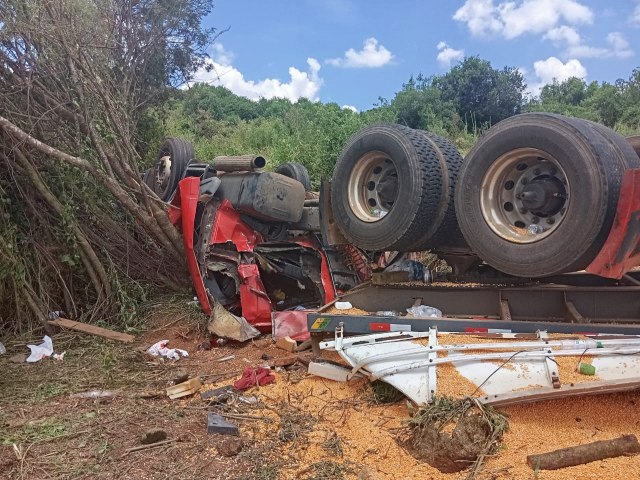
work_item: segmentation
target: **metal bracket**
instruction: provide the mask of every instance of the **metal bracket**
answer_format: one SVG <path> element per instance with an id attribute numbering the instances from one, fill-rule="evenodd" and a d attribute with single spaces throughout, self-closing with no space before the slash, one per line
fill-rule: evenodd
<path id="1" fill-rule="evenodd" d="M 437 384 L 436 365 L 432 365 L 428 367 L 427 372 L 428 393 L 427 394 L 428 402 L 430 402 L 437 393 Z M 437 328 L 429 328 L 428 346 L 433 350 L 426 356 L 430 362 L 437 358 L 437 352 L 433 347 L 437 346 L 438 342 L 437 337 Z"/>

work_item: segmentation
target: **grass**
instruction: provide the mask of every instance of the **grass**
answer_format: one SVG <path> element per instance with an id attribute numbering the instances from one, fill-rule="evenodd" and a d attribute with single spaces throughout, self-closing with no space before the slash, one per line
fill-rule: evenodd
<path id="1" fill-rule="evenodd" d="M 341 480 L 345 478 L 345 475 L 353 475 L 357 473 L 356 464 L 349 462 L 340 463 L 328 460 L 323 460 L 312 464 L 306 468 L 307 476 L 303 477 L 306 480 Z"/>
<path id="2" fill-rule="evenodd" d="M 312 430 L 316 422 L 314 417 L 286 403 L 281 403 L 278 409 L 280 417 L 280 429 L 278 433 L 279 440 L 283 442 L 296 442 L 299 438 L 303 437 Z"/>
<path id="3" fill-rule="evenodd" d="M 64 395 L 97 389 L 115 389 L 136 384 L 140 377 L 138 354 L 130 345 L 125 345 L 94 337 L 67 332 L 58 334 L 54 338 L 54 348 L 56 352 L 67 351 L 63 362 L 58 362 L 50 358 L 46 358 L 35 364 L 2 362 L 3 373 L 0 377 L 0 403 L 9 402 L 16 404 L 37 404 Z M 20 339 L 21 344 L 31 343 L 31 339 Z"/>
<path id="4" fill-rule="evenodd" d="M 335 456 L 342 456 L 343 454 L 342 439 L 338 436 L 336 432 L 330 432 L 327 436 L 322 445 L 325 450 L 329 453 Z"/>
<path id="5" fill-rule="evenodd" d="M 30 443 L 46 441 L 51 439 L 65 435 L 69 432 L 69 426 L 59 419 L 55 418 L 49 418 L 41 422 L 29 422 L 24 425 L 18 431 L 11 433 L 4 429 L 0 432 L 0 442 L 1 444 L 10 446 L 14 444 Z"/>
<path id="6" fill-rule="evenodd" d="M 390 404 L 395 403 L 401 400 L 404 396 L 404 394 L 388 383 L 381 380 L 376 380 L 370 384 L 373 397 L 374 401 L 379 404 Z"/>

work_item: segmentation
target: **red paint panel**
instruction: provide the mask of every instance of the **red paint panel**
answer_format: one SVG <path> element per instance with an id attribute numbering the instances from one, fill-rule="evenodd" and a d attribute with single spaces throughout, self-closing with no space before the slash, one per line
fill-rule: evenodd
<path id="1" fill-rule="evenodd" d="M 200 189 L 200 179 L 197 177 L 187 177 L 179 182 L 177 191 L 174 196 L 179 198 L 179 206 L 181 210 L 181 218 L 183 242 L 188 269 L 201 307 L 205 314 L 209 315 L 211 312 L 211 307 L 209 300 L 199 268 L 194 249 L 194 233 L 196 212 Z"/>
<path id="2" fill-rule="evenodd" d="M 252 252 L 256 244 L 262 241 L 262 237 L 256 232 L 242 221 L 239 212 L 237 212 L 229 201 L 225 199 L 222 202 L 216 213 L 211 241 L 212 244 L 223 244 L 231 241 L 236 247 L 239 252 Z"/>
<path id="3" fill-rule="evenodd" d="M 240 295 L 242 311 L 242 316 L 252 325 L 262 332 L 267 333 L 271 331 L 271 314 L 272 306 L 259 275 L 259 271 L 257 265 L 253 264 L 244 264 L 238 266 L 238 272 L 242 281 L 240 288 Z"/>
<path id="4" fill-rule="evenodd" d="M 619 196 L 617 209 L 612 228 L 604 245 L 596 257 L 586 269 L 587 272 L 604 277 L 618 279 L 634 267 L 640 265 L 640 169 L 628 169 L 624 174 Z"/>

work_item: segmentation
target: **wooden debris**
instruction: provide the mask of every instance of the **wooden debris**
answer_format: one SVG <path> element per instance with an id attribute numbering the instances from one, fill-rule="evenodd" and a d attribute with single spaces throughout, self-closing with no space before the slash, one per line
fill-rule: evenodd
<path id="1" fill-rule="evenodd" d="M 135 340 L 134 336 L 125 333 L 117 332 L 97 326 L 62 318 L 58 318 L 58 319 L 47 322 L 52 325 L 93 335 L 113 340 L 127 343 L 131 343 Z"/>
<path id="2" fill-rule="evenodd" d="M 289 352 L 293 352 L 296 350 L 297 346 L 297 342 L 289 337 L 287 335 L 286 337 L 282 337 L 276 340 L 276 347 Z"/>
<path id="3" fill-rule="evenodd" d="M 296 351 L 299 352 L 300 352 L 311 349 L 312 345 L 312 343 L 310 339 L 309 339 L 302 342 L 296 347 Z"/>
<path id="4" fill-rule="evenodd" d="M 201 383 L 200 379 L 196 377 L 187 381 L 171 387 L 167 388 L 166 392 L 170 399 L 175 399 L 194 394 L 194 393 L 198 392 L 201 387 Z"/>
<path id="5" fill-rule="evenodd" d="M 618 438 L 590 443 L 588 444 L 565 448 L 546 453 L 527 456 L 527 464 L 535 470 L 556 470 L 562 468 L 584 464 L 604 459 L 640 453 L 640 444 L 635 435 L 625 435 Z"/>
<path id="6" fill-rule="evenodd" d="M 121 457 L 121 458 L 132 452 L 138 451 L 165 445 L 175 442 L 179 440 L 178 438 L 173 438 L 175 439 L 171 439 L 162 441 L 155 443 L 133 447 L 126 450 L 125 451 Z"/>

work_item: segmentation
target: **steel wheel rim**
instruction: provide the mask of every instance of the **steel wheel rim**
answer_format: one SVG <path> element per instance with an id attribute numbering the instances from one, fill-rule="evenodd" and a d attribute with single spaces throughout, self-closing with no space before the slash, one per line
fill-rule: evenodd
<path id="1" fill-rule="evenodd" d="M 173 163 L 170 155 L 166 154 L 158 159 L 156 166 L 155 182 L 157 186 L 157 191 L 160 192 L 165 193 L 169 187 L 169 185 L 171 178 L 171 172 Z"/>
<path id="2" fill-rule="evenodd" d="M 398 173 L 395 165 L 388 155 L 379 151 L 371 151 L 359 158 L 351 172 L 347 185 L 349 206 L 357 218 L 368 223 L 373 223 L 381 220 L 391 211 L 398 197 Z"/>
<path id="3" fill-rule="evenodd" d="M 480 208 L 485 221 L 492 231 L 501 238 L 513 243 L 524 244 L 532 243 L 543 239 L 555 232 L 564 220 L 570 199 L 570 190 L 566 174 L 556 159 L 542 150 L 531 148 L 523 148 L 510 151 L 495 160 L 483 177 L 480 188 Z"/>

